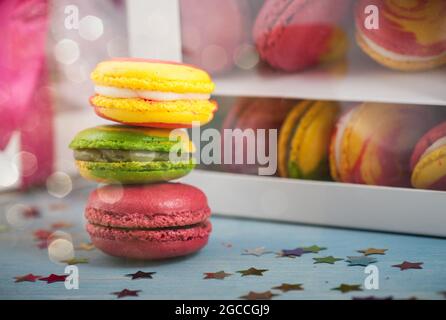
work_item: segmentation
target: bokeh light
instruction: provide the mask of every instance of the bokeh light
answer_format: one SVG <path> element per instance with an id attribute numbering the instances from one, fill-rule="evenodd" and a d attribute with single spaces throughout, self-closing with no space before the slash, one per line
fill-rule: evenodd
<path id="1" fill-rule="evenodd" d="M 77 61 L 80 55 L 80 51 L 78 43 L 70 39 L 64 39 L 60 40 L 55 46 L 54 49 L 54 53 L 56 60 L 60 63 L 69 65 Z"/>
<path id="2" fill-rule="evenodd" d="M 67 79 L 75 83 L 82 83 L 88 80 L 89 69 L 87 64 L 79 61 L 75 63 L 70 65 L 66 65 L 63 70 L 65 75 Z"/>
<path id="3" fill-rule="evenodd" d="M 101 19 L 95 16 L 89 15 L 88 15 L 84 17 L 79 21 L 79 35 L 84 39 L 90 41 L 94 41 L 101 37 L 103 35 L 104 29 L 103 23 Z"/>
<path id="4" fill-rule="evenodd" d="M 228 62 L 228 55 L 226 51 L 223 47 L 216 45 L 210 45 L 203 49 L 201 57 L 202 65 L 205 69 L 216 71 L 219 71 L 224 69 Z"/>
<path id="5" fill-rule="evenodd" d="M 23 204 L 15 204 L 6 209 L 6 219 L 10 226 L 15 229 L 23 229 L 27 227 L 31 222 L 31 220 L 27 219 L 25 215 L 25 211 L 29 210 L 29 207 Z"/>
<path id="6" fill-rule="evenodd" d="M 128 51 L 127 49 L 128 45 L 126 39 L 121 37 L 117 37 L 112 39 L 107 43 L 107 52 L 109 57 L 124 57 L 128 55 Z"/>
<path id="7" fill-rule="evenodd" d="M 48 256 L 51 261 L 55 263 L 62 263 L 63 261 L 73 259 L 75 255 L 74 252 L 74 247 L 72 241 L 71 235 L 65 232 L 57 231 L 51 235 L 48 240 L 49 244 L 48 245 Z"/>
<path id="8" fill-rule="evenodd" d="M 18 182 L 19 178 L 20 178 L 19 171 L 19 170 L 16 163 L 15 163 L 9 158 L 2 154 L 0 154 L 0 186 L 3 187 L 10 187 Z"/>
<path id="9" fill-rule="evenodd" d="M 247 44 L 243 44 L 237 48 L 234 53 L 234 62 L 240 69 L 249 70 L 255 67 L 259 62 L 259 57 L 258 53 L 256 49 L 253 45 Z"/>
<path id="10" fill-rule="evenodd" d="M 59 171 L 52 173 L 47 179 L 46 184 L 46 186 L 49 194 L 53 196 L 58 198 L 62 198 L 68 195 L 72 190 L 72 181 L 69 175 L 63 172 Z"/>
<path id="11" fill-rule="evenodd" d="M 32 175 L 37 171 L 38 167 L 38 162 L 36 156 L 32 153 L 24 151 L 21 151 L 14 156 L 13 161 L 15 163 L 21 163 L 21 172 L 22 176 L 27 177 L 31 176 Z"/>
<path id="12" fill-rule="evenodd" d="M 97 194 L 100 200 L 105 203 L 109 204 L 113 204 L 118 202 L 122 199 L 124 191 L 122 185 L 117 182 L 112 185 L 99 185 L 99 187 L 97 190 Z"/>

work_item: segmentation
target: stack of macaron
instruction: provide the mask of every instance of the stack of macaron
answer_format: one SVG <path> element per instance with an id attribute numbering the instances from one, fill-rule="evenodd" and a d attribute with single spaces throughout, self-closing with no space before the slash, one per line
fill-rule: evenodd
<path id="1" fill-rule="evenodd" d="M 97 115 L 121 124 L 99 126 L 84 130 L 76 135 L 70 145 L 80 174 L 86 179 L 106 184 L 91 193 L 86 209 L 87 229 L 94 245 L 106 253 L 114 256 L 137 259 L 159 259 L 184 255 L 197 251 L 206 245 L 211 229 L 209 220 L 210 212 L 205 194 L 200 190 L 187 184 L 169 182 L 189 173 L 195 166 L 193 156 L 194 146 L 183 128 L 205 124 L 212 120 L 217 104 L 209 98 L 215 86 L 206 72 L 193 66 L 170 62 L 139 59 L 116 59 L 99 63 L 91 75 L 96 90 L 90 101 Z"/>

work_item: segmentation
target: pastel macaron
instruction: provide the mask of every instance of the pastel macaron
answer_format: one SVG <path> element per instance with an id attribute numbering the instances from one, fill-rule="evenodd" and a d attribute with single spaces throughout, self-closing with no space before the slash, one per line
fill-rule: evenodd
<path id="1" fill-rule="evenodd" d="M 361 0 L 357 2 L 355 17 L 356 23 L 356 37 L 358 45 L 373 59 L 384 66 L 397 70 L 408 71 L 426 70 L 440 66 L 446 63 L 446 2 L 442 0 L 414 0 L 410 1 L 404 0 Z M 375 12 L 366 9 L 372 7 L 376 8 Z"/>
<path id="2" fill-rule="evenodd" d="M 340 110 L 340 106 L 335 102 L 327 101 L 318 101 L 304 100 L 295 105 L 286 118 L 282 125 L 279 138 L 278 163 L 279 172 L 280 176 L 285 177 L 303 179 L 323 180 L 330 179 L 328 159 L 328 153 L 331 135 L 337 120 L 337 116 Z"/>
<path id="3" fill-rule="evenodd" d="M 70 144 L 70 148 L 73 149 L 75 161 L 80 173 L 84 178 L 98 182 L 130 184 L 166 181 L 179 178 L 189 173 L 195 166 L 192 154 L 194 147 L 185 131 L 164 129 L 130 127 L 121 125 L 104 125 L 80 131 L 74 138 Z"/>
<path id="4" fill-rule="evenodd" d="M 285 1 L 281 0 L 270 0 L 265 2 L 256 19 L 253 29 L 253 37 L 260 57 L 271 66 L 277 69 L 290 72 L 302 70 L 309 67 L 336 60 L 344 56 L 348 47 L 347 35 L 340 24 L 348 12 L 350 0 L 316 0 L 312 1 L 300 0 Z"/>
<path id="5" fill-rule="evenodd" d="M 252 21 L 252 15 L 250 1 L 246 0 L 208 0 L 204 1 L 198 0 L 180 0 L 182 53 L 184 61 L 203 68 L 212 74 L 222 73 L 230 70 L 235 66 L 236 58 L 240 53 L 240 49 L 250 43 L 250 32 Z"/>
<path id="6" fill-rule="evenodd" d="M 423 107 L 393 104 L 385 104 L 366 102 L 352 108 L 343 115 L 337 123 L 331 140 L 329 157 L 331 174 L 334 180 L 345 182 L 373 185 L 405 187 L 410 187 L 410 158 L 414 146 L 430 125 L 430 113 Z"/>
<path id="7" fill-rule="evenodd" d="M 208 219 L 211 213 L 205 194 L 194 186 L 178 183 L 161 183 L 161 184 L 126 186 L 122 187 L 114 185 L 110 185 L 96 189 L 90 195 L 85 211 L 85 216 L 88 222 L 86 228 L 95 247 L 112 256 L 134 259 L 151 260 L 183 256 L 198 251 L 207 244 L 212 227 Z"/>
<path id="8" fill-rule="evenodd" d="M 95 85 L 95 95 L 89 99 L 96 113 L 103 118 L 129 125 L 140 126 L 170 128 L 184 128 L 191 127 L 193 122 L 203 125 L 211 121 L 217 108 L 215 101 L 210 101 L 210 95 L 214 88 L 214 84 L 207 72 L 193 66 L 179 63 L 140 59 L 117 59 L 99 63 L 91 74 L 91 78 Z"/>
<path id="9" fill-rule="evenodd" d="M 412 186 L 416 188 L 441 190 L 446 191 L 446 122 L 443 122 L 430 130 L 420 139 L 415 148 L 411 158 L 411 162 L 412 174 L 411 178 Z"/>

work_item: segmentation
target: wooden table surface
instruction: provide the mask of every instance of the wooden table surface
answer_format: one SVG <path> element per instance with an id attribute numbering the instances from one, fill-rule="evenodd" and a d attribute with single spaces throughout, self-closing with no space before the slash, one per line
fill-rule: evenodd
<path id="1" fill-rule="evenodd" d="M 29 282 L 15 282 L 14 277 L 30 273 L 37 275 L 64 274 L 66 264 L 53 262 L 49 258 L 47 248 L 39 249 L 32 233 L 39 229 L 49 229 L 51 224 L 59 222 L 73 224 L 61 230 L 69 234 L 75 247 L 90 240 L 84 229 L 83 209 L 92 184 L 73 191 L 63 199 L 54 198 L 43 189 L 21 194 L 1 195 L 0 200 L 1 213 L 0 222 L 0 299 L 118 299 L 113 293 L 124 289 L 141 290 L 138 297 L 127 297 L 122 299 L 237 299 L 250 291 L 261 292 L 270 290 L 276 295 L 272 299 L 351 299 L 355 297 L 369 297 L 403 299 L 414 297 L 420 299 L 444 299 L 446 288 L 446 239 L 433 238 L 317 227 L 301 225 L 237 219 L 214 216 L 212 220 L 214 228 L 208 246 L 198 253 L 188 257 L 155 262 L 132 261 L 110 257 L 95 249 L 91 251 L 75 250 L 75 258 L 87 258 L 89 263 L 77 265 L 79 273 L 79 289 L 67 290 L 63 282 L 47 283 L 43 281 Z M 388 249 L 385 255 L 372 255 L 377 259 L 379 290 L 366 289 L 364 283 L 366 276 L 363 266 L 348 266 L 347 261 L 339 261 L 334 264 L 315 264 L 313 258 L 327 256 L 342 258 L 361 255 L 356 250 L 371 247 Z M 307 253 L 295 258 L 278 257 L 276 253 L 282 250 L 313 245 L 328 248 L 318 253 Z M 39 210 L 40 217 L 17 220 L 10 208 L 17 204 L 30 205 Z M 405 261 L 422 262 L 422 269 L 401 270 L 391 266 Z M 284 283 L 301 283 L 304 290 L 283 292 L 272 288 Z M 233 274 L 223 280 L 203 279 L 203 273 L 221 271 Z M 139 271 L 156 272 L 151 279 L 132 280 L 125 275 Z M 342 284 L 359 284 L 363 290 L 345 293 L 332 289 Z M 251 267 L 268 270 L 261 276 L 242 276 L 237 272 Z M 243 250 L 263 247 L 273 252 L 260 256 L 242 255 Z"/>

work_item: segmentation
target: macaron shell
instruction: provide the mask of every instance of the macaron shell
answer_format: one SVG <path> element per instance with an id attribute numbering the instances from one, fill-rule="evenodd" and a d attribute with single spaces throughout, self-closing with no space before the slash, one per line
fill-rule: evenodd
<path id="1" fill-rule="evenodd" d="M 214 113 L 217 109 L 217 105 L 215 101 L 203 100 L 186 100 L 164 101 L 156 101 L 137 98 L 128 99 L 104 97 L 105 96 L 95 95 L 90 100 L 91 104 L 95 107 L 95 112 L 100 116 L 104 118 L 126 124 L 137 126 L 153 126 L 153 124 L 165 124 L 161 127 L 179 128 L 184 127 L 190 127 L 195 120 L 201 125 L 206 124 L 212 120 Z"/>
<path id="2" fill-rule="evenodd" d="M 400 61 L 386 57 L 382 55 L 370 47 L 366 42 L 361 34 L 356 33 L 356 39 L 357 43 L 365 53 L 366 53 L 374 60 L 384 66 L 395 70 L 404 71 L 419 71 L 433 69 L 443 65 L 446 63 L 446 54 L 441 56 L 436 57 L 429 60 L 425 60 L 421 61 L 413 60 Z"/>
<path id="3" fill-rule="evenodd" d="M 413 171 L 412 175 L 411 180 L 413 187 L 423 189 L 446 190 L 446 146 L 443 146 L 421 157 L 420 161 L 416 165 Z"/>
<path id="4" fill-rule="evenodd" d="M 410 185 L 410 174 L 409 161 L 411 152 L 416 142 L 429 125 L 423 109 L 401 105 L 365 103 L 355 108 L 357 108 L 350 118 L 346 126 L 341 140 L 340 163 L 337 169 L 340 181 L 376 185 L 382 185 L 406 187 Z"/>
<path id="5" fill-rule="evenodd" d="M 373 59 L 383 65 L 393 69 L 404 71 L 414 71 L 431 69 L 446 63 L 446 26 L 444 16 L 446 12 L 446 2 L 439 0 L 426 1 L 422 0 L 405 1 L 401 0 L 362 0 L 357 3 L 355 15 L 356 25 L 356 40 L 361 49 Z M 379 29 L 366 29 L 365 23 L 370 13 L 365 13 L 365 8 L 370 5 L 377 6 L 379 11 Z M 372 47 L 381 48 L 388 52 L 400 55 L 405 59 L 397 59 Z"/>
<path id="6" fill-rule="evenodd" d="M 345 33 L 335 25 L 344 17 L 351 1 L 330 1 L 322 0 L 312 1 L 296 0 L 292 1 L 272 0 L 266 1 L 260 11 L 253 28 L 253 36 L 261 58 L 274 67 L 286 71 L 297 71 L 317 64 L 321 62 L 336 59 L 344 54 L 347 42 Z"/>
<path id="7" fill-rule="evenodd" d="M 296 105 L 293 108 L 288 114 L 283 123 L 281 127 L 280 132 L 278 144 L 278 165 L 279 175 L 282 177 L 288 177 L 288 155 L 290 147 L 290 139 L 292 139 L 293 131 L 296 125 L 300 120 L 307 109 L 311 105 L 311 101 L 305 100 L 300 102 Z"/>
<path id="8" fill-rule="evenodd" d="M 244 0 L 208 0 L 204 1 L 200 0 L 180 0 L 182 48 L 183 58 L 185 62 L 194 64 L 203 68 L 212 74 L 221 73 L 232 69 L 234 65 L 236 55 L 243 44 L 250 43 L 250 34 L 252 15 L 250 5 L 250 1 Z"/>
<path id="9" fill-rule="evenodd" d="M 412 154 L 411 161 L 410 165 L 412 170 L 414 169 L 421 157 L 430 146 L 439 139 L 446 136 L 446 122 L 442 122 L 431 129 L 420 139 L 416 145 Z"/>
<path id="10" fill-rule="evenodd" d="M 172 148 L 176 146 L 178 142 L 181 142 L 181 148 L 183 152 L 194 152 L 195 148 L 193 144 L 189 139 L 187 132 L 183 131 L 175 131 L 175 136 L 178 140 L 170 139 L 170 135 L 174 138 L 172 130 L 149 128 L 140 128 L 118 125 L 104 125 L 83 130 L 77 134 L 70 144 L 70 149 L 101 149 L 128 150 L 170 152 Z"/>
<path id="11" fill-rule="evenodd" d="M 99 63 L 91 74 L 91 78 L 96 85 L 107 86 L 122 88 L 157 91 L 183 93 L 211 93 L 215 86 L 206 72 L 198 68 L 189 65 L 177 63 L 162 62 L 154 60 L 132 59 L 117 59 Z"/>
<path id="12" fill-rule="evenodd" d="M 288 161 L 288 170 L 289 176 L 293 178 L 314 179 L 323 179 L 328 177 L 328 152 L 330 136 L 334 126 L 339 107 L 335 102 L 318 101 L 313 103 L 303 116 L 297 129 L 291 141 L 291 149 Z"/>
<path id="13" fill-rule="evenodd" d="M 92 242 L 97 248 L 106 253 L 113 256 L 133 259 L 150 260 L 169 258 L 187 255 L 197 251 L 204 247 L 207 243 L 212 227 L 210 222 L 207 221 L 192 228 L 172 230 L 161 230 L 157 231 L 149 230 L 129 230 L 115 229 L 87 224 L 87 231 L 90 235 Z"/>
<path id="14" fill-rule="evenodd" d="M 207 203 L 206 195 L 199 189 L 190 185 L 179 183 L 158 183 L 160 184 L 127 186 L 123 187 L 119 186 L 109 185 L 96 189 L 90 194 L 85 212 L 85 216 L 89 222 L 98 225 L 122 228 L 160 228 L 184 226 L 197 224 L 208 219 L 211 213 L 210 209 Z"/>
<path id="15" fill-rule="evenodd" d="M 411 56 L 426 57 L 434 56 L 444 53 L 446 49 L 446 25 L 444 17 L 446 13 L 446 2 L 442 0 L 413 0 L 409 1 L 405 0 L 361 0 L 356 3 L 355 17 L 357 30 L 382 48 L 399 54 Z M 375 29 L 367 28 L 365 22 L 370 13 L 366 12 L 365 8 L 371 5 L 377 6 L 379 13 L 379 28 Z"/>
<path id="16" fill-rule="evenodd" d="M 177 179 L 186 175 L 194 168 L 195 164 L 192 162 L 180 162 L 176 163 L 167 161 L 147 162 L 93 162 L 76 160 L 76 164 L 82 177 L 89 180 L 101 183 L 114 183 L 118 182 L 126 184 L 152 183 Z"/>

